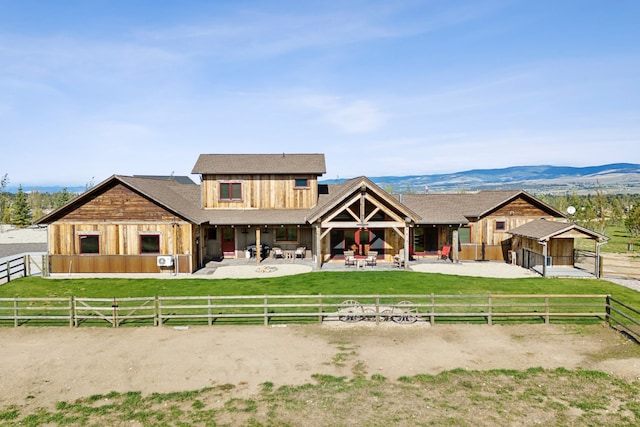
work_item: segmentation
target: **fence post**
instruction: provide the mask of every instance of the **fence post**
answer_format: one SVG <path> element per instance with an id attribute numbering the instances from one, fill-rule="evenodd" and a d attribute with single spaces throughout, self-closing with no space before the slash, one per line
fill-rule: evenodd
<path id="1" fill-rule="evenodd" d="M 380 321 L 380 299 L 379 295 L 376 295 L 375 304 L 376 315 L 375 318 L 376 325 L 379 325 Z M 371 319 L 367 319 L 365 320 L 369 320 Z"/>
<path id="2" fill-rule="evenodd" d="M 113 322 L 112 327 L 117 328 L 118 326 L 118 305 L 117 300 L 114 296 L 113 301 L 112 307 L 113 309 Z"/>
<path id="3" fill-rule="evenodd" d="M 31 272 L 30 263 L 31 263 L 30 258 L 30 254 L 29 256 L 28 254 L 23 257 L 24 267 L 24 277 L 28 277 L 31 276 Z"/>
<path id="4" fill-rule="evenodd" d="M 488 325 L 491 326 L 492 324 L 492 296 L 490 293 L 488 296 Z"/>
<path id="5" fill-rule="evenodd" d="M 267 326 L 269 321 L 268 312 L 268 299 L 266 295 L 264 297 L 264 325 Z"/>
<path id="6" fill-rule="evenodd" d="M 323 304 L 322 294 L 319 294 L 319 298 L 318 303 L 319 301 L 318 316 L 318 323 L 321 324 L 322 324 L 323 318 L 323 308 L 322 304 Z"/>
<path id="7" fill-rule="evenodd" d="M 611 314 L 611 302 L 610 295 L 606 295 L 606 299 L 605 304 L 606 302 L 605 310 L 606 314 L 605 321 L 609 324 L 607 325 L 611 326 L 610 318 Z"/>
<path id="8" fill-rule="evenodd" d="M 430 323 L 432 327 L 435 323 L 435 296 L 432 292 L 431 294 L 431 308 Z"/>
<path id="9" fill-rule="evenodd" d="M 69 323 L 69 327 L 73 327 L 76 323 L 75 306 L 75 297 L 71 295 L 70 300 L 70 311 L 69 315 L 70 315 Z"/>
<path id="10" fill-rule="evenodd" d="M 208 325 L 211 326 L 212 326 L 213 322 L 212 313 L 212 303 L 211 298 L 209 295 L 207 300 L 208 304 L 208 312 L 207 310 L 208 318 Z"/>
<path id="11" fill-rule="evenodd" d="M 14 297 L 14 327 L 18 327 L 19 326 L 18 317 L 18 302 L 17 297 Z"/>
<path id="12" fill-rule="evenodd" d="M 550 314 L 549 316 L 550 311 L 549 296 L 547 295 L 545 295 L 545 324 L 548 325 L 550 324 Z"/>
<path id="13" fill-rule="evenodd" d="M 41 276 L 44 277 L 48 277 L 49 275 L 48 256 L 46 255 L 42 255 L 42 259 Z"/>
<path id="14" fill-rule="evenodd" d="M 7 283 L 11 281 L 10 261 L 6 261 L 6 271 Z"/>
<path id="15" fill-rule="evenodd" d="M 163 326 L 162 315 L 162 303 L 160 299 L 160 297 L 156 296 L 156 326 Z"/>

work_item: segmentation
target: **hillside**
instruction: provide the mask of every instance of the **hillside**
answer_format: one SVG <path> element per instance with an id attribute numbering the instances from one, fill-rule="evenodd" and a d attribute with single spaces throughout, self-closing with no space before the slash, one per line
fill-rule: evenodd
<path id="1" fill-rule="evenodd" d="M 640 164 L 618 163 L 598 166 L 576 167 L 542 165 L 538 166 L 521 166 L 498 169 L 477 169 L 447 174 L 400 176 L 387 176 L 369 177 L 372 181 L 386 189 L 391 189 L 395 192 L 409 193 L 432 192 L 452 192 L 503 189 L 523 189 L 531 193 L 589 193 L 599 189 L 608 193 L 640 193 Z M 337 180 L 326 180 L 322 183 L 335 183 Z"/>

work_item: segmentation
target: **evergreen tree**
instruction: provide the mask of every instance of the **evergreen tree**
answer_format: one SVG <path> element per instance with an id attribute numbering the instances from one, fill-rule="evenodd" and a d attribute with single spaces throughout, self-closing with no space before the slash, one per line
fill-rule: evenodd
<path id="1" fill-rule="evenodd" d="M 27 202 L 27 198 L 20 185 L 16 194 L 12 211 L 12 224 L 22 228 L 29 226 L 31 224 L 32 216 L 29 206 Z"/>
<path id="2" fill-rule="evenodd" d="M 58 208 L 62 206 L 72 199 L 72 196 L 68 191 L 66 187 L 64 187 L 61 191 L 57 193 L 55 203 L 55 208 Z"/>

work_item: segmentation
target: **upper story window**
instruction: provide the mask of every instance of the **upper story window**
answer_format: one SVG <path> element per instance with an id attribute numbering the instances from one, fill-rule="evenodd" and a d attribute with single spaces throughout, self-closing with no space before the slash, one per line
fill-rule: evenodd
<path id="1" fill-rule="evenodd" d="M 306 178 L 295 178 L 295 188 L 308 188 L 309 186 L 309 180 Z"/>
<path id="2" fill-rule="evenodd" d="M 100 236 L 96 234 L 84 234 L 79 236 L 80 246 L 80 254 L 100 254 Z"/>
<path id="3" fill-rule="evenodd" d="M 220 182 L 220 195 L 219 199 L 225 201 L 235 201 L 242 200 L 242 184 L 238 182 Z"/>
<path id="4" fill-rule="evenodd" d="M 505 221 L 496 221 L 495 224 L 495 231 L 505 231 L 506 229 L 506 225 Z"/>
<path id="5" fill-rule="evenodd" d="M 149 253 L 160 253 L 160 234 L 140 234 L 140 254 Z"/>

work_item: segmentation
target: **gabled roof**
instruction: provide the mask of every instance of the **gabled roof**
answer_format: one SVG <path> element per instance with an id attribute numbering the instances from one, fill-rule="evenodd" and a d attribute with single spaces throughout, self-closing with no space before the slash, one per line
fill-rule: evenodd
<path id="1" fill-rule="evenodd" d="M 206 221 L 200 208 L 200 187 L 195 184 L 181 184 L 177 182 L 164 179 L 147 178 L 113 175 L 59 208 L 39 219 L 35 224 L 46 224 L 52 222 L 79 207 L 97 195 L 106 191 L 119 183 L 124 185 L 130 189 L 180 217 L 195 224 L 200 224 Z"/>
<path id="2" fill-rule="evenodd" d="M 201 154 L 198 159 L 192 171 L 195 174 L 308 174 L 321 175 L 326 173 L 325 159 L 323 154 L 289 154 L 283 153 L 281 154 Z"/>
<path id="3" fill-rule="evenodd" d="M 181 184 L 196 184 L 190 177 L 186 176 L 164 175 L 133 175 L 134 178 L 143 178 L 158 179 L 170 181 L 174 181 Z"/>
<path id="4" fill-rule="evenodd" d="M 481 191 L 474 193 L 440 194 L 407 194 L 398 196 L 400 201 L 419 214 L 422 218 L 421 223 L 436 224 L 467 224 L 469 218 L 480 218 L 487 215 L 517 198 L 521 197 L 553 216 L 564 218 L 564 214 L 556 209 L 523 191 L 519 190 L 497 190 L 495 191 Z"/>
<path id="5" fill-rule="evenodd" d="M 382 189 L 366 177 L 362 176 L 345 181 L 340 184 L 328 185 L 329 194 L 324 197 L 320 197 L 318 205 L 312 209 L 307 218 L 308 222 L 312 223 L 319 219 L 345 200 L 348 196 L 364 187 L 366 191 L 374 194 L 385 202 L 390 206 L 401 212 L 403 216 L 408 217 L 415 222 L 419 221 L 421 217 L 407 206 L 402 204 L 394 197 Z"/>
<path id="6" fill-rule="evenodd" d="M 601 234 L 573 223 L 553 221 L 548 221 L 543 219 L 539 219 L 525 224 L 508 231 L 511 234 L 538 240 L 539 241 L 546 241 L 552 238 L 560 238 L 564 237 L 571 238 L 589 238 L 600 241 L 605 241 L 610 239 Z"/>

